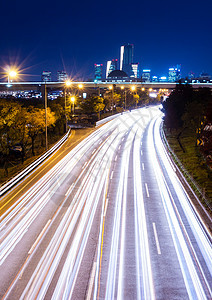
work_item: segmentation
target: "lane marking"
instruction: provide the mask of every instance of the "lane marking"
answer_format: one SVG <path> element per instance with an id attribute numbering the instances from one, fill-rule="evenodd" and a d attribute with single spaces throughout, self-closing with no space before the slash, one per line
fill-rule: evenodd
<path id="1" fill-rule="evenodd" d="M 124 141 L 124 138 L 122 138 L 122 141 Z"/>
<path id="2" fill-rule="evenodd" d="M 142 163 L 142 169 L 144 172 L 144 163 Z"/>
<path id="3" fill-rule="evenodd" d="M 141 151 L 141 157 L 143 154 L 142 149 Z"/>
<path id="4" fill-rule="evenodd" d="M 110 180 L 112 180 L 114 171 L 111 172 Z"/>
<path id="5" fill-rule="evenodd" d="M 94 284 L 95 274 L 96 270 L 97 262 L 94 262 L 93 265 L 91 274 L 89 282 L 89 286 L 87 295 L 86 300 L 90 300 L 92 296 L 93 284 Z"/>
<path id="6" fill-rule="evenodd" d="M 145 186 L 148 199 L 150 196 L 149 197 L 149 192 L 147 183 L 145 183 Z"/>
<path id="7" fill-rule="evenodd" d="M 117 156 L 116 154 L 115 161 L 117 161 Z"/>
<path id="8" fill-rule="evenodd" d="M 93 155 L 96 150 L 95 148 L 92 152 Z"/>
<path id="9" fill-rule="evenodd" d="M 87 164 L 87 162 L 85 162 L 82 168 L 83 170 Z"/>
<path id="10" fill-rule="evenodd" d="M 157 232 L 155 223 L 151 223 L 153 224 L 153 229 L 156 243 L 157 251 L 160 256 L 161 252 L 161 251 L 159 242 Z"/>
<path id="11" fill-rule="evenodd" d="M 73 187 L 74 183 L 73 182 L 67 191 L 65 195 L 66 196 L 67 196 Z"/>
<path id="12" fill-rule="evenodd" d="M 121 144 L 119 147 L 119 151 L 121 148 Z"/>
<path id="13" fill-rule="evenodd" d="M 107 197 L 106 202 L 104 212 L 104 218 L 106 215 L 108 203 L 108 199 Z"/>
<path id="14" fill-rule="evenodd" d="M 41 232 L 32 246 L 29 251 L 28 254 L 31 254 L 32 252 L 35 248 L 42 237 L 44 233 L 49 225 L 51 221 L 51 220 L 50 218 Z"/>

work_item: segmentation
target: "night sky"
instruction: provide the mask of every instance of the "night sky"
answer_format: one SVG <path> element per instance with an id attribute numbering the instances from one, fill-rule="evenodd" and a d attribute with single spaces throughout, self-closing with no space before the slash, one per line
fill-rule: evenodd
<path id="1" fill-rule="evenodd" d="M 128 1 L 124 0 L 92 1 L 77 1 L 33 0 L 29 1 L 23 0 L 16 1 L 12 0 L 0 0 L 1 19 L 0 52 L 0 66 L 16 63 L 23 69 L 22 73 L 27 74 L 21 79 L 26 80 L 39 80 L 42 70 L 50 70 L 55 76 L 57 70 L 65 69 L 73 78 L 85 80 L 94 76 L 94 63 L 102 63 L 106 66 L 106 61 L 115 58 L 119 58 L 121 45 L 128 43 L 134 44 L 134 62 L 140 62 L 140 68 L 150 68 L 153 75 L 166 75 L 168 68 L 180 63 L 184 77 L 191 70 L 197 75 L 203 71 L 212 74 L 212 0 L 195 1 L 187 0 L 162 0 Z"/>

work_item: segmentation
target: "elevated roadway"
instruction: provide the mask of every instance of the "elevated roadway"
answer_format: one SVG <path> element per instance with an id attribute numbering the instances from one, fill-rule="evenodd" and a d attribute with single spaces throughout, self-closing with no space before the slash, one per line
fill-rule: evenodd
<path id="1" fill-rule="evenodd" d="M 130 82 L 115 81 L 109 82 L 103 81 L 101 82 L 72 82 L 70 88 L 78 88 L 80 84 L 81 85 L 86 89 L 87 88 L 106 88 L 108 89 L 111 85 L 115 85 L 117 87 L 122 87 L 128 88 L 132 87 L 132 85 L 136 86 L 137 88 L 141 88 L 150 89 L 148 88 L 157 89 L 164 89 L 173 90 L 176 86 L 179 83 L 159 82 L 149 82 L 151 83 L 135 82 L 132 81 Z M 0 82 L 0 91 L 14 91 L 33 90 L 41 90 L 45 85 L 47 89 L 51 90 L 55 90 L 64 89 L 65 87 L 65 83 L 63 82 L 13 82 L 10 84 L 4 82 Z M 193 82 L 192 87 L 196 89 L 201 87 L 205 87 L 212 88 L 212 83 L 194 83 Z"/>

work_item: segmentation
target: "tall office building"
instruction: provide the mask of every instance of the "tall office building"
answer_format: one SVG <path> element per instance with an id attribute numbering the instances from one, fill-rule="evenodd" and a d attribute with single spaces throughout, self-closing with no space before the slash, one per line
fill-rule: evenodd
<path id="1" fill-rule="evenodd" d="M 168 81 L 171 82 L 176 82 L 180 80 L 181 78 L 181 68 L 178 64 L 176 67 L 169 68 Z"/>
<path id="2" fill-rule="evenodd" d="M 41 76 L 41 80 L 44 82 L 51 82 L 52 81 L 51 78 L 51 72 L 49 71 L 43 71 Z"/>
<path id="3" fill-rule="evenodd" d="M 133 57 L 134 45 L 132 44 L 129 44 L 121 46 L 120 61 L 120 70 L 123 70 L 129 77 L 133 74 L 132 69 Z"/>
<path id="4" fill-rule="evenodd" d="M 131 65 L 132 73 L 130 77 L 135 78 L 139 78 L 139 63 L 132 63 Z"/>
<path id="5" fill-rule="evenodd" d="M 65 82 L 68 78 L 67 73 L 64 71 L 57 71 L 57 81 L 60 82 Z"/>
<path id="6" fill-rule="evenodd" d="M 111 61 L 107 61 L 106 74 L 106 78 L 108 78 L 108 75 L 113 71 L 118 69 L 118 59 L 112 59 Z"/>
<path id="7" fill-rule="evenodd" d="M 151 70 L 149 69 L 143 69 L 142 76 L 142 82 L 150 82 L 151 80 Z"/>
<path id="8" fill-rule="evenodd" d="M 103 64 L 97 64 L 93 65 L 95 66 L 95 77 L 94 81 L 101 81 L 102 79 L 102 70 Z"/>

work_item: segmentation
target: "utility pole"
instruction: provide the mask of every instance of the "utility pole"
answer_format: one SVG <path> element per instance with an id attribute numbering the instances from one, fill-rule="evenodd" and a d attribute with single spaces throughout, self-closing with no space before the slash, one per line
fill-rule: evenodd
<path id="1" fill-rule="evenodd" d="M 127 94 L 127 90 L 125 88 L 125 111 L 126 109 L 126 102 Z"/>
<path id="2" fill-rule="evenodd" d="M 48 139 L 47 124 L 47 90 L 46 83 L 45 81 L 44 90 L 44 94 L 45 110 L 45 134 L 46 148 L 46 152 L 48 149 Z"/>
<path id="3" fill-rule="evenodd" d="M 67 132 L 67 119 L 66 106 L 67 106 L 66 103 L 66 89 L 65 87 L 64 92 L 65 106 L 65 132 Z"/>

